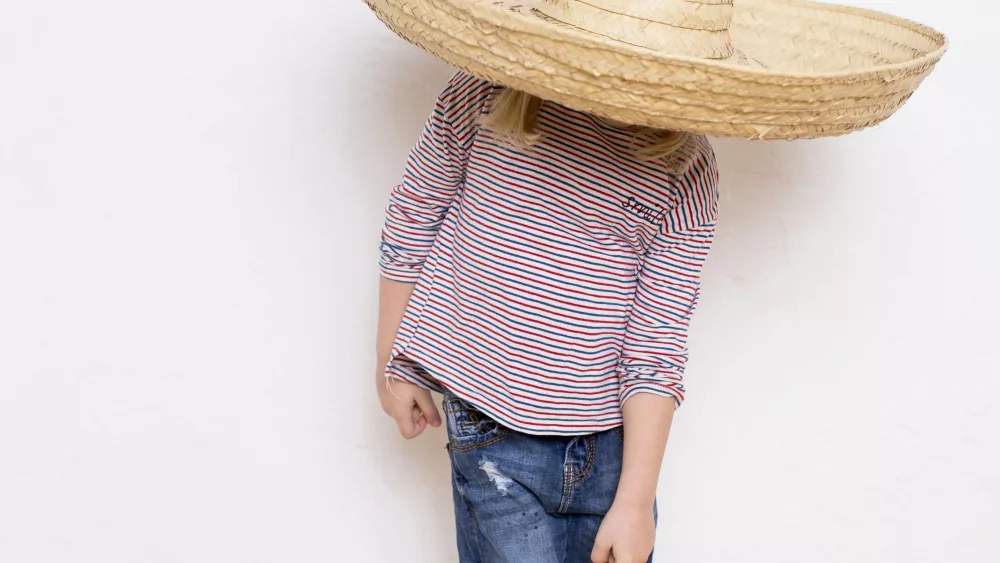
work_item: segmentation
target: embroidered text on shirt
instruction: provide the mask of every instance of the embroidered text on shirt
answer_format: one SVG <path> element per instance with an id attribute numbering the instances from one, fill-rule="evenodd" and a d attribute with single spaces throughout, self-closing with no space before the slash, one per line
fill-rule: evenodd
<path id="1" fill-rule="evenodd" d="M 654 204 L 655 207 L 651 207 L 640 202 L 633 196 L 629 196 L 628 199 L 621 202 L 622 207 L 637 215 L 644 220 L 655 225 L 663 218 L 667 210 L 662 208 L 659 204 Z"/>

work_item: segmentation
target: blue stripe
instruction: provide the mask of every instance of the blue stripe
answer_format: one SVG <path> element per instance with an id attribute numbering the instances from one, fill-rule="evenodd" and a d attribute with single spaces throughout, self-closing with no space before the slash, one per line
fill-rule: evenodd
<path id="1" fill-rule="evenodd" d="M 618 339 L 613 336 L 597 335 L 590 337 L 576 335 L 575 339 L 583 343 L 599 345 L 596 349 L 604 353 L 603 343 L 610 341 L 609 348 L 614 349 L 614 341 Z M 576 353 L 577 349 L 562 347 L 551 341 L 542 341 L 519 334 L 517 338 L 544 348 L 549 348 L 554 352 L 564 352 L 570 354 Z M 547 334 L 554 337 L 565 336 L 565 332 L 556 331 L 540 324 L 529 326 L 535 332 Z M 480 318 L 479 320 L 486 323 L 495 328 L 496 331 L 513 338 L 513 334 L 500 323 L 486 318 Z M 470 287 L 463 287 L 463 290 L 475 295 L 484 301 L 489 302 L 493 299 L 482 292 Z M 507 318 L 508 323 L 521 326 L 525 326 L 523 322 L 511 318 Z M 457 285 L 454 279 L 448 276 L 453 286 Z M 606 327 L 606 331 L 610 332 L 612 327 Z M 597 351 L 592 354 L 597 355 Z"/>
<path id="2" fill-rule="evenodd" d="M 480 386 L 487 387 L 496 394 L 502 395 L 505 400 L 511 403 L 534 410 L 550 409 L 555 412 L 584 413 L 590 413 L 596 410 L 603 410 L 608 407 L 601 407 L 593 409 L 574 407 L 557 407 L 549 405 L 539 405 L 528 402 L 509 394 L 504 394 L 495 386 L 491 386 L 486 383 L 491 380 L 482 380 L 478 382 Z M 521 387 L 508 381 L 493 380 L 493 382 L 512 387 L 523 394 L 532 395 L 540 395 L 537 390 Z M 435 357 L 439 358 L 449 353 L 448 351 L 438 347 L 434 343 L 427 341 L 419 341 L 425 349 L 435 352 Z M 546 417 L 517 412 L 519 417 L 537 420 L 546 420 Z M 607 396 L 600 396 L 602 402 L 615 395 L 611 394 Z M 488 374 L 479 373 L 477 378 L 485 378 Z M 611 389 L 617 389 L 619 384 L 615 383 Z M 612 420 L 616 417 L 610 416 L 605 420 Z M 451 381 L 459 382 L 460 378 L 455 378 Z M 566 400 L 567 397 L 552 397 Z M 473 393 L 479 393 L 469 388 Z"/>
<path id="3" fill-rule="evenodd" d="M 561 246 L 567 250 L 574 249 L 581 254 L 594 254 L 594 250 L 578 245 L 559 241 L 530 228 L 533 225 L 538 226 L 542 224 L 523 216 L 518 219 L 522 226 L 511 224 L 504 224 L 505 230 L 519 234 L 529 239 L 534 239 L 552 246 Z M 577 255 L 559 253 L 558 256 L 565 261 L 576 261 L 582 266 L 607 269 L 609 274 L 618 271 L 632 275 L 634 271 L 633 267 L 619 266 L 610 267 L 606 261 L 600 261 L 601 256 L 594 256 L 591 260 Z M 486 233 L 469 222 L 463 222 L 470 230 L 474 230 L 515 246 L 523 244 L 522 242 L 503 236 L 497 232 Z M 470 207 L 464 207 L 462 214 L 474 217 L 482 217 L 482 223 L 496 224 L 493 220 L 480 214 Z M 604 280 L 614 282 L 621 282 L 621 276 L 607 275 L 609 276 L 595 276 L 595 280 Z M 531 247 L 527 248 L 536 252 L 554 252 L 549 248 Z M 502 214 L 506 217 L 514 217 L 501 210 L 494 210 L 496 214 Z M 470 192 L 467 198 L 476 201 L 481 201 Z"/>
<path id="4" fill-rule="evenodd" d="M 527 267 L 519 267 L 511 263 L 502 263 L 487 255 L 478 256 L 481 261 L 500 266 L 490 275 L 498 275 L 502 269 L 510 270 L 521 274 L 530 280 L 533 278 L 539 282 L 546 281 L 553 285 L 565 287 L 604 293 L 629 298 L 634 295 L 634 291 L 602 287 L 594 285 L 587 285 L 581 282 L 571 282 L 557 276 L 561 271 L 556 271 L 551 275 L 543 275 Z M 600 301 L 592 299 L 586 299 L 580 296 L 572 296 L 581 303 L 590 304 L 601 306 L 619 306 L 621 301 Z M 539 293 L 552 292 L 549 287 L 530 285 L 531 281 L 517 280 L 509 280 L 518 283 L 522 283 Z M 462 265 L 470 271 L 484 273 L 481 267 L 467 261 L 461 261 Z M 512 258 L 518 258 L 508 252 L 503 254 Z M 455 259 L 461 258 L 461 253 L 455 253 Z M 593 312 L 597 316 L 606 316 L 599 313 Z M 528 256 L 523 259 L 529 260 Z"/>

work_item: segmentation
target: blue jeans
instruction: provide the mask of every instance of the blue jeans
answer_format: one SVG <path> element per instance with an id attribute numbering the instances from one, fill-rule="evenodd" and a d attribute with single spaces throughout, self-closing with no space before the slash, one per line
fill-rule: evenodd
<path id="1" fill-rule="evenodd" d="M 589 563 L 597 531 L 614 498 L 621 472 L 623 445 L 623 436 L 620 429 L 582 436 L 532 436 L 508 429 L 447 391 L 443 403 L 449 438 L 459 557 L 460 563 Z"/>

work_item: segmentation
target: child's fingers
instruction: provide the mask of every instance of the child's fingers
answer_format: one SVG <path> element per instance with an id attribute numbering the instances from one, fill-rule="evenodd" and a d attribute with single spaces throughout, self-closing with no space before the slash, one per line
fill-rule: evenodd
<path id="1" fill-rule="evenodd" d="M 422 415 L 417 407 L 411 403 L 411 407 L 407 408 L 400 405 L 396 411 L 392 416 L 396 423 L 401 436 L 407 439 L 410 439 L 418 435 L 422 429 L 418 426 L 422 419 Z"/>
<path id="2" fill-rule="evenodd" d="M 422 417 L 414 423 L 413 435 L 410 437 L 412 438 L 417 436 L 423 432 L 427 425 L 426 419 Z"/>
<path id="3" fill-rule="evenodd" d="M 614 563 L 611 554 L 610 546 L 599 543 L 595 543 L 591 556 L 592 563 Z"/>
<path id="4" fill-rule="evenodd" d="M 441 418 L 439 412 L 432 399 L 430 393 L 426 392 L 416 394 L 415 400 L 427 423 L 433 427 L 438 427 L 441 423 Z"/>
<path id="5" fill-rule="evenodd" d="M 398 417 L 396 421 L 400 434 L 406 439 L 412 439 L 419 435 L 426 427 L 427 422 L 423 416 L 415 406 L 409 414 Z"/>

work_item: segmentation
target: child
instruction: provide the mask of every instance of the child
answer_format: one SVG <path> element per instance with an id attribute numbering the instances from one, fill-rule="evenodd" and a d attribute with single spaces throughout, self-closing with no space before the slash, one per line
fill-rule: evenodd
<path id="1" fill-rule="evenodd" d="M 682 402 L 688 324 L 698 299 L 699 275 L 711 246 L 717 214 L 717 173 L 713 151 L 704 136 L 645 130 L 613 122 L 503 88 L 459 71 L 443 90 L 387 207 L 380 263 L 382 276 L 377 385 L 382 406 L 409 439 L 442 422 L 428 390 L 442 391 L 451 455 L 460 562 L 645 562 L 651 555 L 654 536 L 656 482 L 675 406 Z"/>
<path id="2" fill-rule="evenodd" d="M 388 205 L 382 240 L 377 384 L 381 404 L 407 439 L 443 422 L 429 391 L 442 391 L 452 467 L 459 554 L 461 563 L 638 563 L 652 559 L 656 482 L 675 407 L 683 401 L 688 329 L 699 294 L 699 278 L 713 240 L 718 200 L 716 160 L 704 133 L 758 139 L 795 139 L 841 135 L 881 123 L 906 102 L 946 51 L 945 36 L 927 27 L 874 11 L 807 2 L 756 0 L 365 0 L 383 22 L 397 34 L 462 69 L 445 87 Z M 496 77 L 503 87 L 473 76 Z M 509 86 L 544 96 L 546 102 Z"/>

